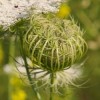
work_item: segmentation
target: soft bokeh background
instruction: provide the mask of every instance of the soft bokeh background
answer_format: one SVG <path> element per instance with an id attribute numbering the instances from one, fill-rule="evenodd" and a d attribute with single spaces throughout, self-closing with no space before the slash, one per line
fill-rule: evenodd
<path id="1" fill-rule="evenodd" d="M 84 80 L 88 80 L 86 84 L 81 88 L 77 88 L 75 87 L 68 89 L 70 88 L 65 89 L 62 91 L 64 95 L 59 95 L 55 94 L 54 96 L 54 100 L 100 100 L 100 0 L 69 0 L 68 4 L 67 5 L 63 4 L 60 9 L 61 11 L 56 15 L 60 17 L 66 16 L 68 17 L 70 13 L 72 16 L 81 28 L 85 30 L 85 34 L 84 37 L 88 43 L 89 49 L 86 56 L 87 59 L 84 66 L 84 76 L 85 76 Z M 9 69 L 5 69 L 5 65 L 12 62 L 13 59 L 9 56 L 14 55 L 14 56 L 18 55 L 18 49 L 16 42 L 15 43 L 12 37 L 12 39 L 9 37 L 5 37 L 7 38 L 0 39 L 0 100 L 36 100 L 35 96 L 34 96 L 32 91 L 30 87 L 23 84 L 21 80 L 17 78 L 14 74 L 9 73 Z M 43 98 L 43 100 L 48 100 L 49 93 L 48 89 L 46 93 L 44 89 L 40 89 L 40 92 Z M 4 70 L 7 70 L 5 73 Z"/>

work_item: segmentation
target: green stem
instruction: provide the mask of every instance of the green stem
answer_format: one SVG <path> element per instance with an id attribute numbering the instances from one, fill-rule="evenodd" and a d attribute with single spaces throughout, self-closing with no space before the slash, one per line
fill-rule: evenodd
<path id="1" fill-rule="evenodd" d="M 11 95 L 12 89 L 12 87 L 10 83 L 11 76 L 9 76 L 8 89 L 8 100 L 9 100 L 13 99 L 11 97 L 12 93 Z"/>
<path id="2" fill-rule="evenodd" d="M 12 56 L 10 57 L 9 58 L 9 64 L 13 64 L 13 62 L 12 58 L 11 57 L 16 57 L 15 56 L 15 48 L 13 40 L 11 38 L 9 45 L 10 43 L 9 48 L 9 55 Z M 9 95 L 8 100 L 12 100 L 13 87 L 10 81 L 11 81 L 12 77 L 12 75 L 9 75 L 9 79 L 8 88 L 8 97 Z M 11 65 L 11 67 L 12 67 L 12 66 Z"/>
<path id="3" fill-rule="evenodd" d="M 51 77 L 51 81 L 50 94 L 50 100 L 53 100 L 53 89 L 54 77 L 54 73 L 51 73 L 50 79 Z"/>
<path id="4" fill-rule="evenodd" d="M 28 66 L 25 53 L 23 47 L 23 39 L 21 38 L 23 38 L 20 32 L 20 39 L 21 47 L 21 51 L 22 57 L 24 61 L 27 74 L 29 81 L 33 90 L 33 91 L 37 97 L 38 100 L 42 100 L 40 95 L 38 91 L 35 89 L 33 84 L 32 83 L 32 78 L 31 78 Z"/>

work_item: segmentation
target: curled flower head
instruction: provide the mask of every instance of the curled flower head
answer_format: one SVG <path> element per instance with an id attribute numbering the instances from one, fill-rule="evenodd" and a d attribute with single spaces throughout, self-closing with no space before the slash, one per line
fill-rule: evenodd
<path id="1" fill-rule="evenodd" d="M 38 15 L 33 15 L 31 19 L 30 25 L 30 29 L 27 32 L 24 37 L 24 46 L 25 50 L 27 47 L 28 56 L 33 62 L 34 63 L 42 68 L 43 68 L 52 72 L 58 71 L 68 67 L 72 65 L 77 61 L 81 59 L 86 51 L 87 47 L 87 45 L 83 38 L 82 39 L 83 33 L 73 20 L 68 20 L 64 19 L 62 20 L 54 16 L 53 18 L 49 18 L 44 15 L 40 14 Z"/>

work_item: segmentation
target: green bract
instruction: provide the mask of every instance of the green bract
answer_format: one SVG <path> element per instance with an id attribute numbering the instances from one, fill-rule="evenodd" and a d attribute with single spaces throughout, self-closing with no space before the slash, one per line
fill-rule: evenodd
<path id="1" fill-rule="evenodd" d="M 70 66 L 81 58 L 86 51 L 87 47 L 87 45 L 83 38 L 82 39 L 83 32 L 79 29 L 81 28 L 77 26 L 73 20 L 61 19 L 58 18 L 54 16 L 55 17 L 50 18 L 41 14 L 37 14 L 39 15 L 33 15 L 30 22 L 30 27 L 24 37 L 24 47 L 28 53 L 29 58 L 31 58 L 34 64 L 35 64 L 47 70 L 52 72 L 56 71 L 61 70 Z"/>

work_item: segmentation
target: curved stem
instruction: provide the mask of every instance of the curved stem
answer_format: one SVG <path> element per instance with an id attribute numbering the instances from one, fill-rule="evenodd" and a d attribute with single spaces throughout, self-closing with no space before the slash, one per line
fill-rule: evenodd
<path id="1" fill-rule="evenodd" d="M 21 49 L 22 58 L 23 58 L 25 65 L 27 75 L 32 88 L 32 89 L 37 97 L 38 100 L 42 100 L 40 95 L 38 91 L 35 90 L 37 89 L 35 89 L 33 84 L 32 83 L 32 78 L 31 78 L 28 66 L 25 53 L 23 47 L 23 39 L 21 38 L 23 38 L 20 32 L 20 37 Z"/>
<path id="2" fill-rule="evenodd" d="M 53 100 L 53 89 L 54 77 L 54 73 L 51 73 L 50 78 L 51 78 L 51 82 L 50 93 L 50 100 Z"/>

